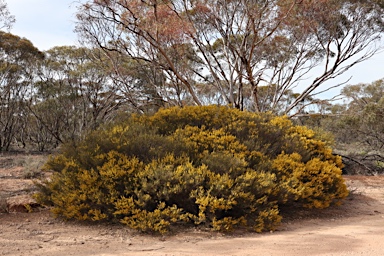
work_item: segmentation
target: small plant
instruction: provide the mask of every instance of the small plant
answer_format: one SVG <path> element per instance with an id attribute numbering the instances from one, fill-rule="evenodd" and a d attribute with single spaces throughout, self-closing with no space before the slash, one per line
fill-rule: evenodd
<path id="1" fill-rule="evenodd" d="M 20 164 L 23 168 L 23 173 L 22 177 L 25 179 L 34 179 L 38 178 L 42 176 L 42 172 L 41 170 L 46 161 L 46 157 L 44 156 L 34 156 L 30 155 L 30 156 L 23 157 L 20 161 L 19 166 Z"/>
<path id="2" fill-rule="evenodd" d="M 5 193 L 0 192 L 0 213 L 4 213 L 8 212 L 7 198 L 5 194 Z"/>

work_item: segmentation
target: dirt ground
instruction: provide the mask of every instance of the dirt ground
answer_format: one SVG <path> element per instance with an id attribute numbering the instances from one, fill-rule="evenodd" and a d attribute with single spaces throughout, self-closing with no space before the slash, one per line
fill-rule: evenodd
<path id="1" fill-rule="evenodd" d="M 41 209 L 31 213 L 7 212 L 0 213 L 0 255 L 52 255 L 63 256 L 71 255 L 84 256 L 88 255 L 107 256 L 171 255 L 199 255 L 203 256 L 214 255 L 282 255 L 286 256 L 309 255 L 368 255 L 373 256 L 384 255 L 384 176 L 344 176 L 351 193 L 342 206 L 319 211 L 307 210 L 292 214 L 287 212 L 282 224 L 276 232 L 260 234 L 239 232 L 228 235 L 206 231 L 192 229 L 165 236 L 156 236 L 146 235 L 119 225 L 91 225 L 68 222 L 53 218 L 48 210 Z M 3 203 L 12 199 L 25 197 L 33 191 L 33 172 L 26 173 L 21 166 L 4 164 L 5 159 L 0 157 L 0 195 L 3 195 Z"/>

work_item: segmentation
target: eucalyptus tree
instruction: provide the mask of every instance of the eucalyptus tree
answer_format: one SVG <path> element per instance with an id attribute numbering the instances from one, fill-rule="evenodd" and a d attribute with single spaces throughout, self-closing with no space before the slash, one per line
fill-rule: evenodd
<path id="1" fill-rule="evenodd" d="M 384 79 L 381 79 L 368 84 L 349 85 L 343 88 L 342 93 L 348 100 L 346 105 L 346 109 L 343 113 L 343 118 L 345 133 L 355 134 L 355 136 L 347 138 L 351 141 L 361 143 L 360 150 L 364 148 L 368 148 L 368 151 L 374 152 L 381 156 L 381 161 L 384 161 Z M 336 130 L 335 132 L 336 136 L 338 133 Z"/>
<path id="2" fill-rule="evenodd" d="M 345 100 L 344 102 L 335 104 L 328 104 L 324 113 L 319 112 L 301 117 L 300 118 L 304 125 L 317 129 L 330 132 L 335 141 L 334 146 L 337 154 L 343 156 L 347 173 L 375 174 L 384 172 L 384 78 L 368 84 L 363 84 L 347 85 L 340 91 Z"/>
<path id="3" fill-rule="evenodd" d="M 15 17 L 10 13 L 7 5 L 5 1 L 4 0 L 0 0 L 0 30 L 4 29 L 8 29 L 9 30 L 12 26 L 12 25 L 15 21 Z"/>
<path id="4" fill-rule="evenodd" d="M 85 44 L 101 48 L 109 54 L 111 62 L 120 54 L 158 70 L 165 79 L 165 87 L 158 88 L 179 99 L 176 104 L 181 103 L 203 105 L 208 98 L 242 109 L 246 107 L 256 111 L 270 111 L 279 112 L 283 103 L 285 113 L 293 113 L 298 110 L 301 103 L 315 94 L 333 87 L 323 87 L 325 82 L 342 74 L 351 67 L 371 57 L 382 47 L 380 39 L 383 32 L 383 10 L 380 0 L 325 0 L 321 1 L 307 0 L 243 0 L 239 1 L 225 0 L 169 0 L 163 1 L 90 0 L 79 6 L 77 30 Z M 286 96 L 290 91 L 297 90 L 299 84 L 301 89 L 287 106 Z M 316 66 L 318 71 L 313 79 L 306 79 Z M 259 90 L 264 86 L 269 86 L 269 90 Z M 209 97 L 204 93 L 211 92 Z"/>
<path id="5" fill-rule="evenodd" d="M 29 99 L 32 93 L 32 85 L 34 78 L 33 74 L 36 61 L 41 60 L 44 56 L 38 49 L 34 47 L 32 43 L 26 39 L 7 33 L 0 31 L 0 150 L 8 150 L 13 142 L 17 140 L 24 141 L 21 135 L 25 129 L 26 125 L 25 119 L 27 118 L 27 107 Z"/>
<path id="6" fill-rule="evenodd" d="M 52 139 L 47 140 L 49 134 L 54 140 L 53 145 L 68 141 L 75 141 L 89 131 L 95 129 L 101 124 L 108 121 L 126 100 L 121 94 L 113 82 L 108 68 L 101 59 L 94 58 L 100 51 L 86 48 L 71 46 L 63 46 L 61 47 L 55 47 L 45 52 L 46 58 L 41 63 L 38 69 L 38 82 L 34 83 L 35 93 L 31 100 L 30 110 L 34 117 L 34 124 L 42 129 L 35 131 L 34 139 L 36 143 L 42 143 L 52 141 Z M 38 133 L 44 133 L 44 136 Z"/>

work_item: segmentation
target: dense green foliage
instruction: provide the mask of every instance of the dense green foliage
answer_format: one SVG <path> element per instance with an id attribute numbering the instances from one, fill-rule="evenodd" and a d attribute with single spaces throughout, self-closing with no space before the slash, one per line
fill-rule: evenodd
<path id="1" fill-rule="evenodd" d="M 119 221 L 133 228 L 146 231 L 165 232 L 175 224 L 181 223 L 205 226 L 221 231 L 228 231 L 239 226 L 249 227 L 258 232 L 275 229 L 281 219 L 279 207 L 297 202 L 306 207 L 324 208 L 343 199 L 348 193 L 341 175 L 341 158 L 334 155 L 324 142 L 317 139 L 313 131 L 301 126 L 294 126 L 286 117 L 276 117 L 271 114 L 257 114 L 224 107 L 208 106 L 163 109 L 151 116 L 133 116 L 125 122 L 101 128 L 88 136 L 78 144 L 64 145 L 60 154 L 49 160 L 44 168 L 55 171 L 51 179 L 40 186 L 41 192 L 36 196 L 39 202 L 51 205 L 54 213 L 68 219 L 100 221 Z"/>

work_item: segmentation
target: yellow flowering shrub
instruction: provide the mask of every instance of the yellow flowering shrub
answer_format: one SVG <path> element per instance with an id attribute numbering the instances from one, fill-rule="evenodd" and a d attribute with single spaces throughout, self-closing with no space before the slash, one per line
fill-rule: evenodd
<path id="1" fill-rule="evenodd" d="M 344 182 L 343 182 L 341 169 L 334 163 L 330 161 L 323 161 L 318 158 L 314 158 L 305 163 L 299 154 L 295 153 L 288 155 L 283 153 L 273 160 L 273 167 L 279 175 L 280 185 L 275 192 L 276 194 L 282 202 L 286 203 L 290 201 L 299 201 L 306 207 L 325 208 L 329 206 L 333 203 L 337 203 L 348 195 L 348 191 Z"/>
<path id="2" fill-rule="evenodd" d="M 100 128 L 75 145 L 65 145 L 60 153 L 48 161 L 44 168 L 55 171 L 50 180 L 43 182 L 36 197 L 39 202 L 52 206 L 52 210 L 56 215 L 69 219 L 121 222 L 134 229 L 164 233 L 176 225 L 192 225 L 209 227 L 218 231 L 230 231 L 241 225 L 257 232 L 276 229 L 281 219 L 280 210 L 281 206 L 299 202 L 304 207 L 324 208 L 345 198 L 348 193 L 341 174 L 342 163 L 340 157 L 333 155 L 327 143 L 318 139 L 313 131 L 301 126 L 296 126 L 286 117 L 276 117 L 269 113 L 250 113 L 224 107 L 208 106 L 163 109 L 151 116 L 136 115 L 123 122 Z"/>

